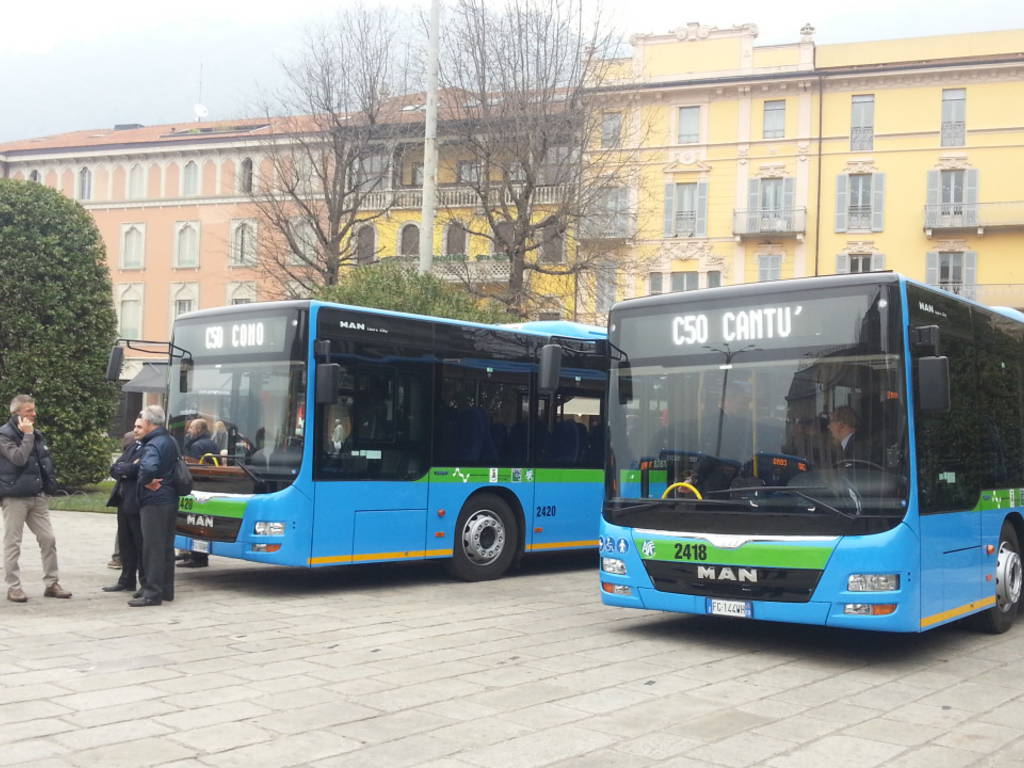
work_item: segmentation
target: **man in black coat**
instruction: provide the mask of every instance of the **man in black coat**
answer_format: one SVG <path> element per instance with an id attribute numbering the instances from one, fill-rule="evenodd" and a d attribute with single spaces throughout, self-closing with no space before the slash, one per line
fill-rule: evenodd
<path id="1" fill-rule="evenodd" d="M 37 412 L 34 397 L 22 394 L 14 397 L 10 405 L 11 419 L 0 428 L 0 507 L 3 511 L 4 525 L 4 566 L 8 600 L 24 604 L 28 599 L 21 586 L 19 563 L 22 535 L 25 525 L 36 537 L 41 550 L 46 597 L 71 598 L 71 593 L 63 589 L 58 581 L 58 567 L 55 538 L 49 516 L 46 493 L 56 486 L 56 471 L 43 437 L 35 428 Z"/>
<path id="2" fill-rule="evenodd" d="M 116 583 L 102 588 L 104 592 L 132 591 L 136 590 L 136 578 L 144 584 L 144 573 L 141 568 L 142 536 L 140 513 L 138 483 L 139 467 L 142 445 L 139 439 L 142 432 L 143 419 L 137 418 L 133 430 L 125 436 L 123 453 L 111 467 L 110 475 L 118 481 L 107 506 L 117 506 L 117 539 L 122 567 L 120 577 Z"/>
<path id="3" fill-rule="evenodd" d="M 841 456 L 840 461 L 857 461 L 861 462 L 870 460 L 870 450 L 866 439 L 858 434 L 859 420 L 857 413 L 850 406 L 840 406 L 831 413 L 828 425 L 828 429 L 834 441 L 839 447 Z"/>
<path id="4" fill-rule="evenodd" d="M 174 467 L 180 455 L 177 444 L 165 427 L 166 416 L 162 407 L 150 404 L 140 412 L 142 445 L 139 458 L 138 489 L 142 538 L 142 568 L 145 580 L 140 596 L 129 601 L 131 607 L 159 606 L 164 600 L 174 600 L 174 542 L 178 497 L 172 482 Z"/>
<path id="5" fill-rule="evenodd" d="M 219 456 L 220 452 L 216 442 L 212 438 L 208 422 L 202 418 L 196 418 L 189 423 L 186 429 L 184 448 L 185 455 L 198 460 L 208 455 Z"/>

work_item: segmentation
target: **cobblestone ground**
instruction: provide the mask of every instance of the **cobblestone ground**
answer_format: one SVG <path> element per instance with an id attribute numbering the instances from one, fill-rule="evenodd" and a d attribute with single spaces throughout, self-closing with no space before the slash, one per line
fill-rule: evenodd
<path id="1" fill-rule="evenodd" d="M 1024 764 L 1024 675 L 1020 675 L 1024 622 L 1006 635 L 991 638 L 955 625 L 921 636 L 872 635 L 815 628 L 715 620 L 605 608 L 597 598 L 593 554 L 557 555 L 529 561 L 516 575 L 497 582 L 469 584 L 450 581 L 436 564 L 309 571 L 261 567 L 213 558 L 209 568 L 178 572 L 177 600 L 158 608 L 128 609 L 123 595 L 100 592 L 116 575 L 105 567 L 114 534 L 114 516 L 55 511 L 62 584 L 75 593 L 70 601 L 43 599 L 35 540 L 26 539 L 21 562 L 29 604 L 0 603 L 0 765 L 63 766 L 346 766 L 460 768 L 530 768 L 538 766 L 847 768 L 892 767 L 1016 766 Z"/>

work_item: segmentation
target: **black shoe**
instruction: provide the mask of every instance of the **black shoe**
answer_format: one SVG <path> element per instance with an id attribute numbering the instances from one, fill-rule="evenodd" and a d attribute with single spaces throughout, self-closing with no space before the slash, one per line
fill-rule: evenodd
<path id="1" fill-rule="evenodd" d="M 112 592 L 127 591 L 133 588 L 131 588 L 119 583 L 111 585 L 102 587 L 102 591 L 107 592 Z"/>
<path id="2" fill-rule="evenodd" d="M 132 594 L 133 598 L 140 598 L 144 595 L 144 590 L 141 588 L 139 589 Z"/>
<path id="3" fill-rule="evenodd" d="M 163 602 L 158 598 L 140 597 L 128 601 L 128 606 L 133 607 L 139 607 L 158 606 Z"/>

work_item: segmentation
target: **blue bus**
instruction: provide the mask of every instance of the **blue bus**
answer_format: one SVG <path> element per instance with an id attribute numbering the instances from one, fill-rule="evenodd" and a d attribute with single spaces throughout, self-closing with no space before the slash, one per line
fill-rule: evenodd
<path id="1" fill-rule="evenodd" d="M 194 493 L 180 500 L 176 544 L 181 549 L 272 564 L 309 567 L 443 558 L 452 574 L 467 580 L 497 579 L 525 553 L 595 548 L 603 490 L 603 397 L 607 383 L 606 362 L 593 353 L 605 329 L 558 321 L 493 326 L 311 301 L 290 301 L 233 306 L 190 313 L 175 319 L 167 403 L 169 429 L 180 442 L 191 420 L 204 418 L 218 445 L 193 465 Z M 554 393 L 539 393 L 536 374 L 540 347 L 554 343 L 564 352 L 562 376 Z"/>
<path id="2" fill-rule="evenodd" d="M 616 304 L 609 318 L 610 367 L 606 495 L 600 532 L 602 601 L 613 606 L 900 632 L 920 632 L 969 616 L 981 629 L 1000 633 L 1011 626 L 1021 604 L 1024 489 L 1024 315 L 1013 309 L 994 309 L 891 273 L 867 273 L 752 284 L 643 298 Z"/>

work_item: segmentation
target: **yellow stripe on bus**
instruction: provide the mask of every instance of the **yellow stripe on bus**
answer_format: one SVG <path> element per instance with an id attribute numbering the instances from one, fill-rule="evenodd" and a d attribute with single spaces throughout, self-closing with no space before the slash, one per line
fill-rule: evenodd
<path id="1" fill-rule="evenodd" d="M 530 551 L 576 547 L 586 547 L 588 546 L 595 547 L 599 544 L 597 540 L 586 540 L 582 541 L 575 541 L 547 543 L 533 544 L 528 547 Z"/>
<path id="2" fill-rule="evenodd" d="M 971 612 L 995 604 L 996 600 L 996 596 L 992 596 L 940 613 L 922 618 L 920 624 L 922 628 L 930 626 Z"/>
<path id="3" fill-rule="evenodd" d="M 373 553 L 353 555 L 317 557 L 308 560 L 310 565 L 329 564 L 340 564 L 381 560 L 417 559 L 425 557 L 446 556 L 452 556 L 452 549 L 437 550 Z"/>

